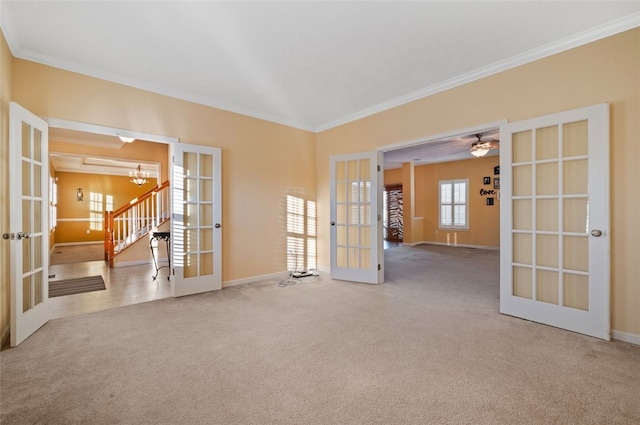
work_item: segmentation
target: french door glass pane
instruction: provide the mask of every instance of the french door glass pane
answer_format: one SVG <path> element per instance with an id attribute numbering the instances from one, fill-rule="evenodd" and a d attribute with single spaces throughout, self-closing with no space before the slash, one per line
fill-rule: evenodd
<path id="1" fill-rule="evenodd" d="M 558 207 L 558 199 L 541 199 L 537 200 L 536 217 L 536 229 L 544 231 L 553 231 L 557 232 L 559 230 L 558 223 L 559 212 Z"/>
<path id="2" fill-rule="evenodd" d="M 34 293 L 34 306 L 44 302 L 44 295 L 43 291 L 44 286 L 43 282 L 44 274 L 41 269 L 33 275 Z"/>
<path id="3" fill-rule="evenodd" d="M 517 163 L 524 162 L 528 162 L 532 160 L 532 131 L 523 131 L 525 132 L 515 133 L 512 136 L 512 162 Z"/>
<path id="4" fill-rule="evenodd" d="M 568 273 L 565 273 L 563 278 L 564 280 L 564 290 L 563 297 L 565 306 L 587 311 L 589 310 L 589 297 L 588 276 Z"/>
<path id="5" fill-rule="evenodd" d="M 588 237 L 564 236 L 564 268 L 574 271 L 588 271 L 589 267 L 588 260 L 588 253 L 589 249 L 588 242 Z"/>
<path id="6" fill-rule="evenodd" d="M 587 233 L 589 224 L 588 215 L 588 202 L 587 198 L 568 198 L 563 200 L 564 206 L 563 228 L 565 232 L 580 233 Z"/>
<path id="7" fill-rule="evenodd" d="M 532 167 L 528 165 L 514 167 L 512 173 L 513 183 L 513 196 L 532 196 Z"/>
<path id="8" fill-rule="evenodd" d="M 558 195 L 558 162 L 552 162 L 548 163 L 537 164 L 536 178 L 537 194 L 542 196 L 547 195 Z"/>
<path id="9" fill-rule="evenodd" d="M 532 230 L 532 201 L 529 199 L 519 199 L 513 201 L 513 228 L 516 230 Z"/>
<path id="10" fill-rule="evenodd" d="M 585 158 L 580 160 L 564 161 L 564 194 L 588 194 L 588 162 Z"/>
<path id="11" fill-rule="evenodd" d="M 543 270 L 537 270 L 536 291 L 536 299 L 540 301 L 558 305 L 559 303 L 559 287 L 558 272 Z"/>
<path id="12" fill-rule="evenodd" d="M 209 177 L 209 178 L 213 177 L 213 156 L 206 154 L 200 154 L 200 171 L 199 173 L 201 177 Z"/>
<path id="13" fill-rule="evenodd" d="M 539 160 L 553 159 L 558 158 L 559 150 L 558 126 L 550 126 L 552 127 L 543 128 L 536 130 L 536 159 Z"/>
<path id="14" fill-rule="evenodd" d="M 22 129 L 21 133 L 22 137 L 22 141 L 21 145 L 22 149 L 22 157 L 28 158 L 31 157 L 31 126 L 27 123 L 23 121 L 22 124 Z"/>
<path id="15" fill-rule="evenodd" d="M 559 239 L 557 235 L 538 234 L 536 240 L 537 244 L 537 248 L 536 252 L 537 256 L 537 265 L 547 267 L 557 268 L 559 266 L 558 261 L 558 241 Z"/>
<path id="16" fill-rule="evenodd" d="M 516 296 L 529 299 L 532 299 L 533 290 L 532 279 L 532 269 L 523 267 L 513 266 L 513 295 Z"/>
<path id="17" fill-rule="evenodd" d="M 564 142 L 563 147 L 563 157 L 580 156 L 588 155 L 588 120 L 578 121 L 579 122 L 568 123 L 563 125 L 563 138 Z"/>
<path id="18" fill-rule="evenodd" d="M 517 233 L 513 235 L 513 261 L 516 263 L 530 265 L 532 264 L 532 235 L 527 233 Z"/>
<path id="19" fill-rule="evenodd" d="M 27 312 L 32 308 L 31 301 L 32 291 L 32 287 L 31 283 L 33 276 L 28 274 L 27 276 L 23 277 L 22 281 L 23 299 L 22 298 L 23 306 L 23 313 Z"/>

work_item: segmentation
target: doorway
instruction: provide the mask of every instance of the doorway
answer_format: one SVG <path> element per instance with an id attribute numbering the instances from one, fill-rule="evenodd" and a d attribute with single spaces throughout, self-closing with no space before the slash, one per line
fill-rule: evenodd
<path id="1" fill-rule="evenodd" d="M 383 194 L 383 230 L 384 250 L 402 244 L 403 240 L 403 198 L 402 185 L 386 185 Z"/>
<path id="2" fill-rule="evenodd" d="M 50 298 L 48 303 L 50 318 L 64 317 L 165 298 L 171 296 L 171 282 L 167 279 L 169 268 L 160 268 L 157 279 L 151 279 L 157 272 L 151 260 L 149 243 L 146 238 L 138 242 L 139 246 L 131 249 L 121 267 L 110 267 L 105 260 L 105 233 L 104 210 L 112 211 L 131 201 L 169 178 L 169 150 L 167 141 L 147 140 L 144 135 L 130 134 L 135 141 L 126 142 L 117 137 L 121 130 L 51 119 L 49 123 L 49 144 L 51 177 L 49 181 L 50 201 L 49 231 L 51 236 L 50 257 L 58 259 L 49 263 L 49 283 L 70 279 L 76 279 L 91 276 L 102 276 L 105 289 Z M 143 171 L 146 182 L 132 183 L 130 173 L 139 168 Z M 168 258 L 163 246 L 157 247 L 162 252 L 160 265 L 166 265 Z"/>

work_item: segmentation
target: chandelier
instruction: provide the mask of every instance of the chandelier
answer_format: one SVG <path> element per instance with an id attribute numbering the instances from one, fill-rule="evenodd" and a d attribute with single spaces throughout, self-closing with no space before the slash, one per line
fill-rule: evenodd
<path id="1" fill-rule="evenodd" d="M 147 183 L 149 174 L 141 169 L 141 165 L 139 164 L 137 168 L 133 171 L 129 172 L 131 182 L 140 186 L 146 183 Z"/>

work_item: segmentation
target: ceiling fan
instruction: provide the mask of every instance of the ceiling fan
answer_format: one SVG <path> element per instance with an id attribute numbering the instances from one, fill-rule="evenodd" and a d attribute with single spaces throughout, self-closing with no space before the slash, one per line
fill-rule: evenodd
<path id="1" fill-rule="evenodd" d="M 482 157 L 486 155 L 490 151 L 488 150 L 499 149 L 499 140 L 493 139 L 489 139 L 483 140 L 484 133 L 479 133 L 475 135 L 477 140 L 472 143 L 468 151 L 475 157 Z"/>

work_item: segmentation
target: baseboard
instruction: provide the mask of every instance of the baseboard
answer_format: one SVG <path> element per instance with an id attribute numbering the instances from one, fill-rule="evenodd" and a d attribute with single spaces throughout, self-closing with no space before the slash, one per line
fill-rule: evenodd
<path id="1" fill-rule="evenodd" d="M 0 341 L 0 347 L 3 347 L 7 341 L 10 335 L 10 327 L 8 324 L 2 333 L 2 335 Z"/>
<path id="2" fill-rule="evenodd" d="M 612 330 L 611 335 L 612 339 L 629 343 L 640 346 L 640 335 L 624 332 Z"/>
<path id="3" fill-rule="evenodd" d="M 273 279 L 280 279 L 284 276 L 288 276 L 288 271 L 283 271 L 281 272 L 271 273 L 262 275 L 254 276 L 247 278 L 239 279 L 228 281 L 223 282 L 222 287 L 225 288 L 236 286 L 249 283 L 253 283 L 266 280 Z"/>
<path id="4" fill-rule="evenodd" d="M 447 246 L 456 247 L 476 249 L 482 249 L 499 250 L 501 247 L 491 246 L 474 245 L 468 244 L 453 244 L 444 242 L 426 241 L 421 241 L 413 243 L 401 243 L 407 246 L 428 245 Z"/>
<path id="5" fill-rule="evenodd" d="M 60 243 L 56 243 L 54 244 L 54 248 L 57 246 L 67 246 L 86 245 L 93 245 L 104 244 L 104 241 L 89 241 L 85 242 L 74 242 Z"/>

